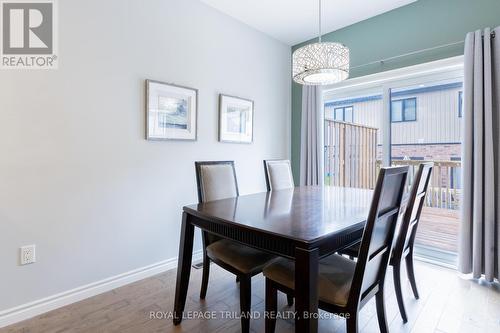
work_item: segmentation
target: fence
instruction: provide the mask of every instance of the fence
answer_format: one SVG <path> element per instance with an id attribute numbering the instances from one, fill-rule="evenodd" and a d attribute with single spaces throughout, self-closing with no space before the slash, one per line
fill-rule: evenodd
<path id="1" fill-rule="evenodd" d="M 333 186 L 353 187 L 362 188 L 375 188 L 377 173 L 377 128 L 354 124 L 330 120 L 325 121 L 324 139 L 325 147 L 324 153 L 325 169 L 325 184 Z"/>

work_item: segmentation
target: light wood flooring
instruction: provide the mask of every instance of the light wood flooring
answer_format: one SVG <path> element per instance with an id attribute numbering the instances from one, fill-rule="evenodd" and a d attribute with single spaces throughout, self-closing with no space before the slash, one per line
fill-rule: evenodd
<path id="1" fill-rule="evenodd" d="M 219 319 L 210 320 L 198 319 L 185 319 L 180 326 L 173 326 L 171 319 L 150 319 L 150 313 L 160 311 L 168 313 L 172 311 L 175 286 L 175 269 L 56 310 L 0 330 L 0 332 L 169 332 L 240 332 L 240 322 L 236 319 L 221 318 L 227 312 L 237 312 L 239 308 L 239 291 L 234 276 L 212 264 L 208 293 L 205 301 L 199 300 L 201 270 L 193 269 L 186 307 L 187 311 L 212 311 Z M 392 271 L 388 272 L 386 304 L 390 332 L 443 332 L 447 333 L 500 332 L 500 288 L 498 284 L 490 284 L 469 280 L 459 276 L 455 271 L 420 262 L 416 262 L 416 274 L 421 297 L 418 301 L 413 298 L 408 283 L 404 284 L 405 299 L 410 320 L 404 325 L 400 319 L 392 284 Z M 362 333 L 379 332 L 376 316 L 374 300 L 360 311 L 360 327 Z M 253 279 L 252 310 L 262 313 L 264 309 L 264 279 L 259 275 Z M 319 322 L 320 332 L 344 332 L 345 326 L 343 319 L 324 319 Z M 294 324 L 292 319 L 277 321 L 277 332 L 294 332 Z M 252 319 L 251 326 L 252 332 L 264 332 L 264 319 Z M 287 307 L 285 297 L 281 294 L 279 308 L 284 311 L 294 309 Z"/>

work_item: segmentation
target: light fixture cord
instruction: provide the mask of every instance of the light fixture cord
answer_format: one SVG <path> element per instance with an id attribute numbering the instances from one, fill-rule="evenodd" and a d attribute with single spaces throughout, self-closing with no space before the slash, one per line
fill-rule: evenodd
<path id="1" fill-rule="evenodd" d="M 321 0 L 317 1 L 319 2 L 319 43 L 321 43 L 322 39 L 321 41 L 322 36 L 320 35 L 322 35 L 321 30 Z"/>

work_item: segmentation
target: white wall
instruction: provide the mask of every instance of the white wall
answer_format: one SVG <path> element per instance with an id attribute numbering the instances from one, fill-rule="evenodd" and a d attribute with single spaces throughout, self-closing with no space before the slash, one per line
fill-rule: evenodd
<path id="1" fill-rule="evenodd" d="M 102 279 L 177 256 L 182 205 L 197 202 L 194 169 L 194 160 L 235 159 L 241 194 L 266 190 L 261 159 L 289 157 L 290 97 L 290 48 L 196 1 L 188 0 L 65 0 L 59 2 L 59 69 L 52 71 L 1 71 L 0 77 L 0 311 Z M 148 78 L 199 88 L 198 142 L 149 142 L 144 139 L 144 81 Z M 254 144 L 249 145 L 217 143 L 217 97 L 219 92 L 255 100 Z M 36 243 L 38 262 L 27 266 L 18 266 L 18 247 Z"/>

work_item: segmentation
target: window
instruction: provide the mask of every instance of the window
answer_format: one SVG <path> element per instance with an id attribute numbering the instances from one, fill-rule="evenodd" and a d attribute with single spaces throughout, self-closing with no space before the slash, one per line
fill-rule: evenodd
<path id="1" fill-rule="evenodd" d="M 461 91 L 459 91 L 458 98 L 458 117 L 461 118 L 463 113 L 463 92 Z"/>
<path id="2" fill-rule="evenodd" d="M 453 189 L 460 189 L 462 188 L 461 175 L 461 166 L 459 163 L 459 166 L 456 166 L 450 167 L 450 188 Z M 458 157 L 451 157 L 451 161 L 456 161 L 460 162 L 462 158 Z"/>
<path id="3" fill-rule="evenodd" d="M 391 122 L 401 122 L 416 121 L 416 98 L 409 98 L 407 99 L 396 100 L 392 101 L 391 110 Z"/>
<path id="4" fill-rule="evenodd" d="M 334 120 L 339 121 L 349 122 L 352 123 L 353 121 L 353 106 L 347 106 L 343 107 L 336 108 L 335 107 L 333 117 L 334 115 Z"/>

